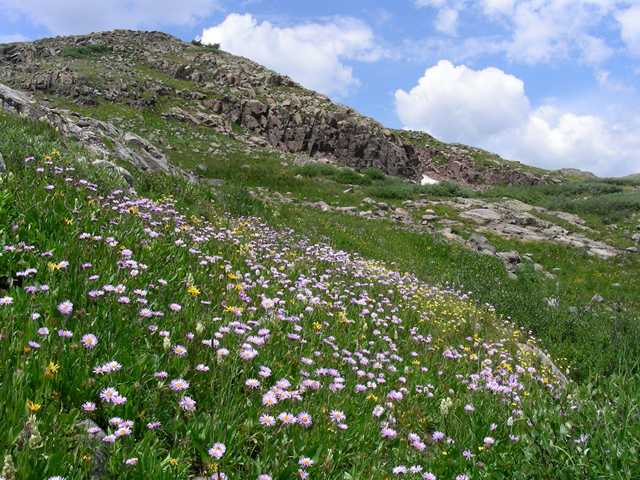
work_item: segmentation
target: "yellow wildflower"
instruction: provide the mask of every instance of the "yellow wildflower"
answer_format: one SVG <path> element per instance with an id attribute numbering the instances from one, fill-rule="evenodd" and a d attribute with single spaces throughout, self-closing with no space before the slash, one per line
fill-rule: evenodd
<path id="1" fill-rule="evenodd" d="M 34 401 L 28 400 L 26 403 L 27 408 L 31 411 L 35 413 L 36 412 L 41 408 L 41 404 L 36 404 L 32 402 Z"/>

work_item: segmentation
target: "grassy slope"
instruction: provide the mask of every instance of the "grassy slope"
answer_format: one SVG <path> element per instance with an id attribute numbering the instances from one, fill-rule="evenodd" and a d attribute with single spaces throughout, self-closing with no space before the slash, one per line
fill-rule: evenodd
<path id="1" fill-rule="evenodd" d="M 82 479 L 91 465 L 92 445 L 79 439 L 73 427 L 81 417 L 91 417 L 104 429 L 114 430 L 108 418 L 136 419 L 132 435 L 119 438 L 107 455 L 106 469 L 119 478 L 185 478 L 220 467 L 233 478 L 255 478 L 266 471 L 276 478 L 293 478 L 299 457 L 311 457 L 316 465 L 307 469 L 316 478 L 387 478 L 398 465 L 419 465 L 445 479 L 464 474 L 472 478 L 565 478 L 586 477 L 630 478 L 638 473 L 637 456 L 638 441 L 637 378 L 623 372 L 604 380 L 596 375 L 569 396 L 554 397 L 558 387 L 544 371 L 526 372 L 533 360 L 517 352 L 513 341 L 527 338 L 530 326 L 556 354 L 569 357 L 583 379 L 588 371 L 612 373 L 636 334 L 633 312 L 622 311 L 629 299 L 621 298 L 615 322 L 606 315 L 569 314 L 546 307 L 542 298 L 554 290 L 562 302 L 579 302 L 571 287 L 551 286 L 531 271 L 517 282 L 508 281 L 501 265 L 433 237 L 388 223 L 321 213 L 294 206 L 254 204 L 242 189 L 231 186 L 226 205 L 237 211 L 260 213 L 272 230 L 253 220 L 234 220 L 210 205 L 211 194 L 172 178 L 136 176 L 139 193 L 153 198 L 155 203 L 126 203 L 117 179 L 72 161 L 84 152 L 75 146 L 58 154 L 60 138 L 46 126 L 2 116 L 0 150 L 14 176 L 0 187 L 2 244 L 11 247 L 0 258 L 3 274 L 21 280 L 5 290 L 13 302 L 2 305 L 1 384 L 3 453 L 12 455 L 22 478 L 44 478 L 50 474 Z M 260 414 L 271 411 L 260 405 L 261 390 L 249 391 L 239 381 L 258 374 L 259 364 L 273 368 L 273 381 L 262 379 L 267 387 L 280 377 L 298 383 L 302 357 L 315 358 L 315 367 L 337 368 L 346 381 L 345 392 L 329 389 L 329 379 L 318 377 L 325 387 L 316 394 L 306 393 L 302 404 L 285 403 L 273 411 L 306 409 L 314 420 L 313 428 L 279 426 L 273 431 L 257 424 Z M 219 359 L 197 343 L 237 319 L 256 321 L 271 330 L 272 340 L 259 349 L 258 363 Z M 400 358 L 377 389 L 353 395 L 357 376 L 323 339 L 362 355 L 389 359 L 389 342 L 395 344 Z M 190 353 L 184 360 L 167 353 L 162 340 L 144 328 L 150 321 L 111 293 L 93 301 L 87 292 L 106 284 L 124 284 L 131 299 L 135 288 L 148 290 L 149 307 L 165 314 L 153 322 L 171 333 L 171 347 L 182 342 Z M 260 298 L 281 297 L 296 322 L 279 322 L 261 309 L 235 318 L 231 307 L 240 305 L 244 289 L 259 307 Z M 501 363 L 506 373 L 518 373 L 514 392 L 495 396 L 484 382 L 471 376 L 487 370 L 485 360 Z M 308 252 L 306 245 L 322 240 L 365 258 L 387 260 L 387 268 L 335 254 L 338 264 Z M 195 413 L 178 408 L 181 395 L 152 375 L 162 369 L 191 383 L 188 393 L 198 402 Z M 44 446 L 29 444 L 27 399 L 43 406 L 35 415 Z M 123 247 L 131 248 L 133 259 L 150 267 L 134 276 L 118 265 Z M 110 385 L 129 400 L 122 406 L 98 402 L 99 393 Z M 92 373 L 93 366 L 112 360 L 121 362 L 122 370 L 105 376 Z M 346 412 L 348 429 L 341 433 L 327 417 L 332 409 Z M 304 287 L 294 283 L 321 275 L 328 268 L 329 291 L 313 282 Z M 362 299 L 380 309 L 378 320 L 348 299 Z M 222 343 L 237 356 L 240 340 L 222 331 Z M 218 440 L 228 449 L 220 462 L 206 452 Z M 382 436 L 378 421 L 385 421 L 399 434 L 396 440 Z M 225 233 L 213 242 L 194 242 L 191 234 Z M 81 337 L 90 332 L 99 337 L 96 349 L 82 347 Z M 406 389 L 403 400 L 383 403 L 391 389 Z M 417 433 L 426 444 L 423 452 L 410 446 L 409 433 Z M 465 286 L 462 293 L 442 286 L 438 293 L 422 282 Z M 74 314 L 65 316 L 56 309 L 65 299 L 74 303 Z M 276 158 L 243 158 L 252 165 L 276 164 Z M 50 292 L 25 293 L 25 284 L 50 286 Z M 431 439 L 436 429 L 455 440 L 455 445 Z M 379 420 L 369 414 L 377 403 L 387 409 Z M 392 316 L 395 308 L 405 330 L 380 316 Z M 82 412 L 81 405 L 90 400 L 98 405 L 95 413 Z M 104 236 L 102 240 L 77 239 L 85 231 Z M 295 344 L 296 323 L 309 344 Z M 149 421 L 162 421 L 161 429 L 150 431 L 143 426 Z M 74 332 L 73 340 L 56 336 L 58 328 Z M 215 273 L 197 263 L 208 254 Z M 211 367 L 211 375 L 194 369 L 199 361 Z M 38 269 L 26 278 L 14 276 L 28 267 Z M 499 317 L 510 314 L 524 332 Z M 36 329 L 47 325 L 51 338 L 37 335 Z M 186 241 L 197 253 L 190 253 L 174 241 Z M 284 186 L 297 182 L 283 169 Z M 145 228 L 161 231 L 166 237 L 150 237 Z M 93 181 L 98 191 L 88 190 L 80 179 Z M 124 465 L 127 458 L 139 458 L 135 469 Z M 413 339 L 417 334 L 432 338 L 427 344 Z M 501 378 L 497 364 L 487 378 Z M 168 304 L 177 302 L 184 308 L 177 314 Z M 462 455 L 467 449 L 476 456 L 471 463 Z M 480 303 L 463 298 L 467 288 Z M 440 406 L 449 398 L 453 403 L 448 412 Z M 611 268 L 607 262 L 594 261 L 594 267 Z M 345 309 L 333 303 L 344 294 Z M 112 235 L 118 244 L 106 245 L 105 237 Z M 193 341 L 184 337 L 189 330 L 199 336 Z M 286 232 L 291 228 L 309 238 Z M 475 393 L 467 381 L 480 386 Z M 39 349 L 26 342 L 39 341 Z M 564 259 L 569 251 L 557 250 Z"/>
<path id="2" fill-rule="evenodd" d="M 609 373 L 640 352 L 640 338 L 637 297 L 639 261 L 632 256 L 604 260 L 590 257 L 585 252 L 553 243 L 508 241 L 500 237 L 488 236 L 502 251 L 517 250 L 521 253 L 531 253 L 533 261 L 544 266 L 546 270 L 559 269 L 557 282 L 529 269 L 523 271 L 518 281 L 509 281 L 499 261 L 477 255 L 433 237 L 385 222 L 368 222 L 363 219 L 316 211 L 294 206 L 272 206 L 256 205 L 255 211 L 271 222 L 282 225 L 296 225 L 318 238 L 329 238 L 338 247 L 381 260 L 393 260 L 428 282 L 455 284 L 473 292 L 482 302 L 494 305 L 502 315 L 514 318 L 521 325 L 546 341 L 555 358 L 565 367 L 570 366 L 575 379 L 586 379 L 593 373 Z M 356 205 L 367 195 L 397 205 L 422 193 L 433 199 L 446 199 L 452 196 L 476 196 L 474 192 L 452 184 L 421 187 L 390 177 L 374 180 L 372 186 L 355 188 L 353 193 L 343 193 L 347 186 L 322 176 L 315 178 L 303 175 L 304 169 L 291 168 L 293 156 L 255 147 L 249 148 L 245 143 L 214 132 L 205 127 L 196 128 L 163 119 L 160 114 L 179 101 L 164 100 L 153 108 L 139 112 L 124 105 L 104 102 L 96 109 L 84 109 L 68 101 L 53 97 L 52 101 L 60 105 L 103 120 L 119 117 L 123 127 L 174 147 L 166 152 L 172 161 L 185 169 L 192 169 L 208 178 L 219 178 L 228 182 L 227 192 L 239 184 L 250 188 L 266 187 L 299 200 L 324 201 L 335 206 Z M 484 200 L 497 201 L 506 196 L 548 208 L 558 208 L 583 215 L 596 231 L 587 235 L 595 239 L 610 241 L 624 249 L 635 244 L 623 232 L 635 228 L 640 197 L 635 184 L 621 186 L 600 182 L 576 182 L 567 184 L 536 187 L 502 187 L 478 195 Z M 465 223 L 453 230 L 466 237 L 474 230 L 473 222 L 461 219 L 451 208 L 441 204 L 435 212 Z M 176 81 L 184 88 L 191 84 L 156 73 L 165 84 L 173 86 Z M 607 299 L 606 305 L 592 305 L 591 298 L 597 294 Z M 559 308 L 549 307 L 546 298 L 559 300 Z M 571 230 L 575 228 L 553 217 L 553 221 Z M 620 224 L 610 228 L 611 219 L 618 219 Z M 197 169 L 195 165 L 204 165 L 206 170 Z"/>

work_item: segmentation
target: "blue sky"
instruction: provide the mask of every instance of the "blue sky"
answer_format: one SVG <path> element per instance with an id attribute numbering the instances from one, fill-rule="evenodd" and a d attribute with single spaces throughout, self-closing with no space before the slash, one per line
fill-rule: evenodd
<path id="1" fill-rule="evenodd" d="M 397 0 L 393 2 L 367 0 L 309 2 L 296 0 L 230 2 L 223 0 L 117 0 L 88 2 L 84 0 L 0 0 L 0 43 L 121 28 L 165 31 L 185 40 L 200 38 L 205 42 L 220 43 L 225 51 L 248 57 L 381 122 L 384 126 L 427 131 L 443 141 L 465 143 L 491 150 L 507 158 L 550 169 L 570 167 L 591 171 L 601 176 L 620 176 L 640 171 L 640 0 Z"/>

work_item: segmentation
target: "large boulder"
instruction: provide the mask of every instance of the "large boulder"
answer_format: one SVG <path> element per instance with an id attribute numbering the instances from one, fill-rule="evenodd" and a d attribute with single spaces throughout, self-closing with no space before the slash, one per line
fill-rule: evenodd
<path id="1" fill-rule="evenodd" d="M 126 182 L 132 189 L 134 186 L 134 181 L 133 177 L 130 172 L 125 169 L 110 162 L 105 160 L 96 160 L 92 162 L 92 165 L 103 168 L 106 168 L 114 170 L 119 173 Z"/>
<path id="2" fill-rule="evenodd" d="M 481 253 L 489 253 L 495 255 L 497 252 L 497 248 L 485 237 L 476 233 L 474 233 L 469 237 L 468 242 Z"/>

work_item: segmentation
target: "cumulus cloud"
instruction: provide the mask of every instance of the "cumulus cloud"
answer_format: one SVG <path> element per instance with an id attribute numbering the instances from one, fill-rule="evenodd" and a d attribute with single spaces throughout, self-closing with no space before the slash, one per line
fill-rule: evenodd
<path id="1" fill-rule="evenodd" d="M 640 160 L 636 154 L 640 145 L 640 136 L 636 126 L 623 123 L 612 123 L 599 116 L 591 115 L 578 115 L 548 106 L 544 106 L 532 112 L 526 122 L 488 139 L 487 146 L 495 148 L 506 158 L 518 159 L 526 163 L 549 169 L 556 169 L 560 166 L 577 168 L 595 173 L 600 176 L 616 176 L 640 172 Z"/>
<path id="2" fill-rule="evenodd" d="M 192 25 L 198 20 L 207 16 L 215 9 L 219 7 L 218 0 L 181 0 L 178 5 L 174 0 L 113 0 L 107 1 L 61 0 L 54 2 L 47 0 L 0 0 L 0 13 L 13 21 L 24 17 L 35 24 L 45 26 L 53 35 L 63 35 L 78 34 L 120 28 L 128 29 L 145 28 L 153 28 L 170 25 Z"/>
<path id="3" fill-rule="evenodd" d="M 640 52 L 640 7 L 633 7 L 617 13 L 617 5 L 627 5 L 638 2 L 634 0 L 619 2 L 611 0 L 417 0 L 413 3 L 418 7 L 426 7 L 439 10 L 434 26 L 439 30 L 448 34 L 455 30 L 458 17 L 462 13 L 492 22 L 501 29 L 501 49 L 513 60 L 531 64 L 546 63 L 559 58 L 579 57 L 585 63 L 597 65 L 609 58 L 613 52 L 603 36 L 593 36 L 592 31 L 597 28 L 601 31 L 612 29 L 616 26 L 616 19 L 622 26 L 622 38 L 629 45 L 636 45 Z"/>
<path id="4" fill-rule="evenodd" d="M 520 123 L 526 118 L 530 111 L 529 101 L 524 92 L 524 82 L 495 68 L 490 67 L 479 71 L 472 70 L 463 65 L 455 66 L 448 60 L 440 60 L 436 66 L 426 69 L 423 77 L 419 79 L 418 84 L 408 92 L 401 90 L 395 91 L 395 101 L 396 111 L 403 124 L 410 129 L 426 131 L 447 142 L 460 141 L 470 143 L 476 142 L 501 131 L 516 123 Z"/>
<path id="5" fill-rule="evenodd" d="M 348 17 L 336 17 L 325 23 L 308 23 L 282 28 L 265 21 L 259 24 L 252 15 L 230 14 L 220 25 L 204 29 L 201 39 L 204 43 L 220 43 L 222 48 L 231 53 L 247 57 L 271 69 L 287 75 L 304 86 L 328 94 L 348 95 L 350 89 L 359 85 L 359 81 L 353 74 L 352 67 L 344 64 L 343 60 L 356 60 L 370 62 L 380 59 L 384 53 L 377 45 L 371 28 L 360 20 Z"/>
<path id="6" fill-rule="evenodd" d="M 452 35 L 456 34 L 458 15 L 458 10 L 451 8 L 444 8 L 439 10 L 438 14 L 434 22 L 434 25 L 437 31 L 447 34 Z"/>
<path id="7" fill-rule="evenodd" d="M 640 54 L 640 4 L 627 9 L 616 12 L 615 17 L 621 26 L 621 37 L 631 52 L 635 54 Z"/>
<path id="8" fill-rule="evenodd" d="M 29 39 L 28 38 L 21 34 L 17 33 L 13 34 L 0 34 L 0 44 L 6 43 L 10 43 L 27 41 Z"/>
<path id="9" fill-rule="evenodd" d="M 636 155 L 640 145 L 640 115 L 628 109 L 613 119 L 595 115 L 577 115 L 564 109 L 547 105 L 532 110 L 521 80 L 494 67 L 476 71 L 463 65 L 457 66 L 446 60 L 441 60 L 437 65 L 428 69 L 415 87 L 408 92 L 399 89 L 395 94 L 396 113 L 406 128 L 425 131 L 446 142 L 458 142 L 480 146 L 507 158 L 550 169 L 573 167 L 591 171 L 601 176 L 640 172 L 640 158 Z M 602 72 L 599 81 L 610 82 L 608 72 Z"/>

